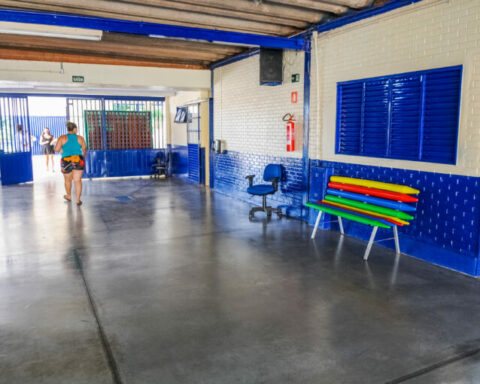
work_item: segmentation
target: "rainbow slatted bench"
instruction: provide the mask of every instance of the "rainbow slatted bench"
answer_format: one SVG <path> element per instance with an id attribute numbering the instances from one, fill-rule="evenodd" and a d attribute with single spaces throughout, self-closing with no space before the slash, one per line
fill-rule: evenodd
<path id="1" fill-rule="evenodd" d="M 331 176 L 324 199 L 315 203 L 308 202 L 306 206 L 319 211 L 311 238 L 314 240 L 323 212 L 338 217 L 341 235 L 345 235 L 342 218 L 362 223 L 373 227 L 364 257 L 367 260 L 379 227 L 393 229 L 396 252 L 400 254 L 400 249 L 397 226 L 409 225 L 408 220 L 414 219 L 412 215 L 416 210 L 414 203 L 418 202 L 418 198 L 411 195 L 418 195 L 420 191 L 408 186 L 392 184 L 369 180 L 335 176 Z"/>

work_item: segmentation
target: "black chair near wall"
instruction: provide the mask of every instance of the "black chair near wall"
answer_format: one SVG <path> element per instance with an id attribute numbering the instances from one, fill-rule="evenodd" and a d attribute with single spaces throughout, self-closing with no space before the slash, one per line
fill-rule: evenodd
<path id="1" fill-rule="evenodd" d="M 163 175 L 168 178 L 168 170 L 170 158 L 168 151 L 164 150 L 160 150 L 157 154 L 154 159 L 152 166 L 152 177 L 155 178 L 159 178 Z"/>
<path id="2" fill-rule="evenodd" d="M 275 194 L 278 190 L 278 186 L 283 176 L 283 167 L 279 164 L 268 164 L 265 168 L 263 175 L 263 180 L 272 184 L 258 184 L 254 185 L 253 182 L 255 175 L 249 175 L 245 177 L 249 182 L 249 186 L 247 189 L 248 193 L 255 196 L 262 196 L 262 207 L 252 207 L 249 213 L 249 218 L 252 219 L 256 212 L 266 212 L 267 217 L 271 217 L 272 213 L 276 213 L 280 219 L 282 215 L 281 209 L 267 206 L 267 196 Z"/>

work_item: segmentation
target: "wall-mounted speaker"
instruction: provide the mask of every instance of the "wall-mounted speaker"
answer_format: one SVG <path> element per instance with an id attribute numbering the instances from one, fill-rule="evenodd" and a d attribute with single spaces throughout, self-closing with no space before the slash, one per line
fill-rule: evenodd
<path id="1" fill-rule="evenodd" d="M 279 49 L 272 49 L 260 48 L 260 85 L 278 85 L 282 84 L 283 78 L 283 50 Z"/>

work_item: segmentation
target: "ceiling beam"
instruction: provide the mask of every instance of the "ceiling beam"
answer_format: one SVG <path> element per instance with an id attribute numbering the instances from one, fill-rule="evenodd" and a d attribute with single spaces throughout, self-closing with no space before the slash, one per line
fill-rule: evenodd
<path id="1" fill-rule="evenodd" d="M 322 0 L 322 1 L 338 5 L 348 6 L 347 7 L 359 9 L 360 8 L 364 8 L 371 5 L 373 2 L 373 0 Z"/>
<path id="2" fill-rule="evenodd" d="M 194 50 L 205 52 L 213 52 L 218 54 L 229 55 L 241 52 L 245 48 L 230 45 L 214 44 L 196 41 L 194 42 L 188 40 L 170 39 L 163 38 L 161 39 L 148 37 L 141 35 L 127 34 L 111 32 L 104 32 L 102 38 L 102 42 L 111 42 L 120 43 L 128 45 L 140 46 L 144 46 L 152 48 L 158 47 L 165 48 L 174 48 Z"/>
<path id="3" fill-rule="evenodd" d="M 173 59 L 199 61 L 215 61 L 224 58 L 225 55 L 214 51 L 198 50 L 194 50 L 178 46 L 161 46 L 161 44 L 154 46 L 138 45 L 128 45 L 123 42 L 101 41 L 91 41 L 75 40 L 63 38 L 51 38 L 32 36 L 5 34 L 0 40 L 0 47 L 9 48 L 15 48 L 56 51 L 66 50 L 70 53 L 107 55 L 126 56 L 136 58 L 140 60 L 150 59 L 155 60 Z"/>
<path id="4" fill-rule="evenodd" d="M 337 5 L 326 2 L 313 0 L 267 0 L 271 3 L 276 3 L 294 6 L 306 8 L 313 10 L 320 11 L 329 12 L 337 15 L 342 14 L 348 11 L 348 7 L 343 6 L 341 5 Z"/>
<path id="5" fill-rule="evenodd" d="M 260 33 L 285 36 L 299 31 L 298 29 L 286 26 L 254 21 L 233 19 L 226 17 L 202 14 L 165 8 L 153 7 L 146 5 L 142 5 L 117 1 L 95 0 L 28 0 L 33 3 L 39 3 L 45 5 L 57 5 L 74 7 L 78 9 L 86 9 L 120 13 L 130 15 L 162 18 L 176 22 L 193 23 L 221 28 L 226 28 L 230 27 L 237 28 L 241 27 L 256 33 Z"/>
<path id="6" fill-rule="evenodd" d="M 295 27 L 295 28 L 304 29 L 307 23 L 304 21 L 275 16 L 266 15 L 261 13 L 249 13 L 227 9 L 213 8 L 209 6 L 183 3 L 179 1 L 163 0 L 121 0 L 125 3 L 131 3 L 154 6 L 155 7 L 164 7 L 179 10 L 187 11 L 195 13 L 201 13 L 222 16 L 238 19 L 252 20 L 274 24 Z M 330 7 L 340 7 L 333 5 L 329 4 Z"/>
<path id="7" fill-rule="evenodd" d="M 85 16 L 61 14 L 42 12 L 0 9 L 0 21 L 5 21 L 62 26 L 92 29 L 115 32 L 149 35 L 159 35 L 167 37 L 171 37 L 222 42 L 227 43 L 234 43 L 246 46 L 258 46 L 274 48 L 294 49 L 298 50 L 305 49 L 305 43 L 303 38 L 289 38 L 214 30 L 142 22 Z"/>
<path id="8" fill-rule="evenodd" d="M 147 67 L 172 68 L 191 69 L 207 69 L 206 64 L 181 64 L 177 62 L 176 63 L 148 60 L 141 60 L 124 58 L 106 57 L 93 56 L 74 54 L 52 52 L 42 51 L 12 49 L 8 48 L 0 48 L 0 60 L 18 60 L 37 61 L 78 63 L 112 65 L 134 66 Z"/>
<path id="9" fill-rule="evenodd" d="M 4 7 L 10 9 L 52 12 L 73 14 L 105 18 L 112 18 L 120 20 L 125 20 L 143 22 L 147 22 L 159 24 L 186 26 L 196 28 L 208 28 L 213 29 L 212 27 L 208 27 L 193 23 L 184 23 L 169 21 L 171 20 L 120 14 L 121 13 L 108 12 L 89 10 L 85 10 L 69 7 L 60 6 L 44 5 L 22 0 L 0 0 L 0 7 Z M 249 31 L 233 28 L 224 28 L 224 30 L 245 33 Z"/>
<path id="10" fill-rule="evenodd" d="M 326 17 L 325 13 L 281 5 L 260 2 L 257 4 L 250 0 L 236 0 L 232 1 L 218 0 L 178 0 L 178 2 L 192 4 L 208 6 L 223 9 L 227 9 L 257 14 L 258 13 L 266 15 L 297 20 L 299 20 L 310 23 L 318 23 Z"/>

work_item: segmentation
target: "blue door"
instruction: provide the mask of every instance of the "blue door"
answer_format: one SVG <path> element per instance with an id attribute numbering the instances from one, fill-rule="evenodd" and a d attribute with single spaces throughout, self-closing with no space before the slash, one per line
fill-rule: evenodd
<path id="1" fill-rule="evenodd" d="M 187 135 L 188 157 L 188 176 L 189 180 L 195 183 L 201 183 L 201 166 L 200 135 L 200 125 L 199 106 L 198 104 L 188 105 L 187 124 Z"/>
<path id="2" fill-rule="evenodd" d="M 30 132 L 27 97 L 23 96 L 12 96 L 0 95 L 0 176 L 2 185 L 8 185 L 33 181 L 33 176 L 31 150 L 31 144 L 32 138 Z"/>

